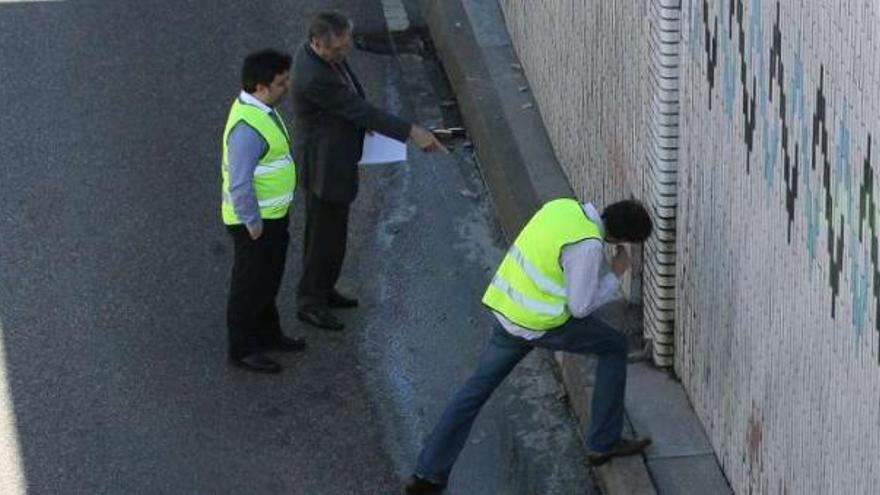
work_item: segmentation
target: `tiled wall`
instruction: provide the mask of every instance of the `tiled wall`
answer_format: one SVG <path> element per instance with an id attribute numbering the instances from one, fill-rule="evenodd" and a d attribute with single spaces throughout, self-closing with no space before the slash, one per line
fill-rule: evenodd
<path id="1" fill-rule="evenodd" d="M 674 156 L 673 254 L 674 363 L 732 485 L 738 493 L 876 493 L 880 483 L 880 335 L 877 316 L 880 293 L 877 214 L 880 189 L 876 140 L 880 127 L 880 1 L 683 0 L 676 7 L 679 21 L 678 112 L 678 140 Z M 657 149 L 656 75 L 657 47 L 650 42 L 659 4 L 668 8 L 670 1 L 614 2 L 591 0 L 501 0 L 512 36 L 538 100 L 555 148 L 577 192 L 600 203 L 633 194 L 650 202 L 659 189 L 650 154 Z"/>
<path id="2" fill-rule="evenodd" d="M 683 1 L 683 38 L 678 226 L 678 265 L 676 366 L 734 487 L 741 493 L 877 493 L 880 482 L 880 375 L 877 308 L 880 279 L 877 251 L 878 165 L 875 139 L 880 131 L 880 3 L 873 1 Z"/>
<path id="3" fill-rule="evenodd" d="M 645 45 L 647 38 L 647 2 L 586 1 L 580 0 L 500 0 L 508 26 L 560 161 L 578 197 L 602 205 L 634 195 L 641 198 L 645 179 L 646 105 L 648 77 Z"/>
<path id="4" fill-rule="evenodd" d="M 677 200 L 674 173 L 663 172 L 664 167 L 676 164 L 677 131 L 677 115 L 667 119 L 662 113 L 677 112 L 677 88 L 668 88 L 662 65 L 670 62 L 670 52 L 662 48 L 672 42 L 673 50 L 679 50 L 677 31 L 673 40 L 667 40 L 664 0 L 636 2 L 565 0 L 539 1 L 529 0 L 501 0 L 510 33 L 533 90 L 558 157 L 578 197 L 601 207 L 617 200 L 633 197 L 646 201 L 654 212 L 658 235 L 647 244 L 644 254 L 644 278 L 639 270 L 633 272 L 635 281 L 642 281 L 646 289 L 632 299 L 642 295 L 648 317 L 646 332 L 653 341 L 655 361 L 671 366 L 673 352 L 674 298 L 675 204 Z M 674 0 L 673 27 L 678 28 L 678 0 Z M 663 100 L 673 99 L 673 110 Z"/>

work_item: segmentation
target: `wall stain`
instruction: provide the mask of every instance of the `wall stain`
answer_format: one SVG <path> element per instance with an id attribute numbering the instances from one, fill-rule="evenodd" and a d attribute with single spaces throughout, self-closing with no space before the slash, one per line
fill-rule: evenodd
<path id="1" fill-rule="evenodd" d="M 748 454 L 748 458 L 749 464 L 753 466 L 760 461 L 760 454 L 763 438 L 763 425 L 760 419 L 757 419 L 753 404 L 753 410 L 749 418 L 746 434 L 746 443 Z"/>

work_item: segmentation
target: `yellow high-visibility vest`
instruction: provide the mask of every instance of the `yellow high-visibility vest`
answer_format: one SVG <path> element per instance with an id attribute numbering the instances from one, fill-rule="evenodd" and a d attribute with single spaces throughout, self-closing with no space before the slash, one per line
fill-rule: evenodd
<path id="1" fill-rule="evenodd" d="M 253 185 L 259 208 L 261 219 L 275 219 L 284 217 L 288 212 L 289 206 L 292 201 L 296 183 L 296 175 L 295 164 L 291 154 L 289 135 L 281 117 L 276 110 L 278 121 L 262 109 L 236 98 L 232 105 L 223 135 L 223 152 L 221 169 L 223 198 L 221 209 L 223 221 L 227 226 L 243 223 L 235 213 L 229 192 L 229 169 L 227 140 L 232 129 L 240 122 L 244 122 L 258 132 L 268 145 L 268 150 L 260 159 L 254 172 Z"/>
<path id="2" fill-rule="evenodd" d="M 545 204 L 529 221 L 518 236 L 504 258 L 482 299 L 484 304 L 519 326 L 536 331 L 546 331 L 562 325 L 572 316 L 567 305 L 567 295 L 564 276 L 560 260 L 562 249 L 567 245 L 590 239 L 603 240 L 600 228 L 587 217 L 579 203 L 572 199 L 556 199 Z"/>

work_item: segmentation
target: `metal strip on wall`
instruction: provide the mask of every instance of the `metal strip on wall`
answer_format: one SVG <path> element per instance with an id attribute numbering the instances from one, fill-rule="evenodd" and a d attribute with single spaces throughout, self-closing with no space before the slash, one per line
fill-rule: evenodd
<path id="1" fill-rule="evenodd" d="M 655 223 L 655 233 L 646 244 L 644 266 L 645 337 L 651 341 L 654 362 L 661 366 L 673 366 L 674 346 L 675 309 L 676 210 L 678 201 L 679 117 L 680 110 L 679 101 L 681 38 L 680 26 L 681 14 L 681 0 L 653 0 L 649 11 L 650 25 L 649 49 L 650 53 L 650 111 L 648 116 L 649 146 L 646 157 L 649 173 L 646 190 L 647 202 Z"/>

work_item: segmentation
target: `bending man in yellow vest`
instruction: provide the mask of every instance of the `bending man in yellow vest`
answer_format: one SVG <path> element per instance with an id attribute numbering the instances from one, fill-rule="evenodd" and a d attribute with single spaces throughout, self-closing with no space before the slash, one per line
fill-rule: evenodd
<path id="1" fill-rule="evenodd" d="M 265 50 L 246 56 L 242 71 L 242 91 L 233 102 L 224 132 L 222 146 L 222 218 L 234 241 L 234 258 L 227 312 L 229 358 L 231 363 L 248 371 L 271 373 L 280 372 L 280 365 L 263 354 L 267 350 L 298 351 L 305 348 L 303 340 L 286 337 L 282 332 L 275 300 L 281 283 L 289 241 L 288 212 L 296 184 L 296 170 L 290 147 L 290 137 L 276 106 L 286 95 L 290 80 L 291 57 L 272 50 Z"/>
<path id="2" fill-rule="evenodd" d="M 596 466 L 613 457 L 638 453 L 651 443 L 649 439 L 622 438 L 627 356 L 627 338 L 590 313 L 617 296 L 619 277 L 630 267 L 630 258 L 620 243 L 643 243 L 654 229 L 650 216 L 641 204 L 635 201 L 623 201 L 607 206 L 600 216 L 592 204 L 581 204 L 571 199 L 557 199 L 547 203 L 532 217 L 513 243 L 481 300 L 494 314 L 498 322 L 472 376 L 449 403 L 419 456 L 414 474 L 406 488 L 408 494 L 441 493 L 455 461 L 464 446 L 472 425 L 483 404 L 519 361 L 535 347 L 578 353 L 597 354 L 599 359 L 592 402 L 592 420 L 587 437 L 590 462 Z M 619 245 L 609 267 L 604 255 L 603 243 Z"/>

